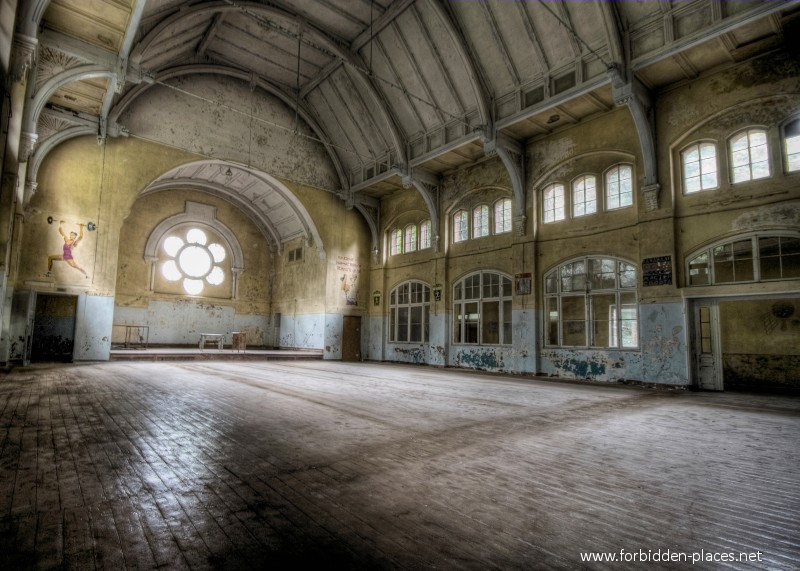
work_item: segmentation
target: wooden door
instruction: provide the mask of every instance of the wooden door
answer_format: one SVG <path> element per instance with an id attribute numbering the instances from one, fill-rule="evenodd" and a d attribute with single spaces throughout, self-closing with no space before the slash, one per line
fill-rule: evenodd
<path id="1" fill-rule="evenodd" d="M 342 361 L 361 361 L 361 316 L 343 316 L 343 323 L 342 346 Z"/>
<path id="2" fill-rule="evenodd" d="M 717 301 L 695 301 L 694 320 L 695 324 L 694 345 L 695 373 L 698 387 L 707 390 L 723 390 L 723 381 L 721 361 L 721 349 L 719 329 L 719 307 Z"/>

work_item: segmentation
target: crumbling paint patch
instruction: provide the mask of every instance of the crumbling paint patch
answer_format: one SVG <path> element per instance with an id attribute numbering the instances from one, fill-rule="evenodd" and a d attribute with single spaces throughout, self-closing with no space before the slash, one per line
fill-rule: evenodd
<path id="1" fill-rule="evenodd" d="M 614 354 L 610 352 L 591 350 L 550 350 L 542 353 L 542 359 L 550 363 L 553 369 L 550 373 L 563 378 L 583 379 L 599 381 L 607 381 L 622 380 L 626 378 L 626 359 L 624 355 Z"/>
<path id="2" fill-rule="evenodd" d="M 737 231 L 744 231 L 756 229 L 768 226 L 780 225 L 792 228 L 800 227 L 800 203 L 795 202 L 776 205 L 766 206 L 750 212 L 743 214 L 734 220 L 732 224 L 732 230 Z"/>
<path id="3" fill-rule="evenodd" d="M 749 388 L 800 387 L 800 377 L 796 374 L 800 369 L 800 355 L 776 355 L 733 353 L 724 353 L 723 358 L 723 374 L 725 388 Z"/>
<path id="4" fill-rule="evenodd" d="M 501 370 L 505 368 L 505 362 L 501 353 L 493 349 L 470 349 L 468 350 L 461 350 L 457 351 L 454 362 L 455 366 L 484 370 Z"/>
<path id="5" fill-rule="evenodd" d="M 411 348 L 395 347 L 394 350 L 396 360 L 416 364 L 427 364 L 427 357 L 423 348 Z"/>
<path id="6" fill-rule="evenodd" d="M 685 329 L 683 324 L 684 312 L 682 304 L 654 304 L 641 306 L 642 318 L 642 328 L 641 339 L 642 343 L 643 377 L 641 381 L 666 384 L 688 384 L 688 365 L 686 357 L 686 348 Z"/>

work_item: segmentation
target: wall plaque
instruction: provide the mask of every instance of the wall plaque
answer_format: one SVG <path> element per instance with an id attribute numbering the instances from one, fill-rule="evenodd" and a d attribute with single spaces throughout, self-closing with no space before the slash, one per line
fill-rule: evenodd
<path id="1" fill-rule="evenodd" d="M 642 283 L 644 287 L 651 286 L 672 285 L 672 263 L 671 256 L 660 256 L 658 257 L 644 258 L 642 261 Z"/>
<path id="2" fill-rule="evenodd" d="M 523 273 L 515 275 L 515 295 L 525 295 L 531 293 L 531 273 Z"/>

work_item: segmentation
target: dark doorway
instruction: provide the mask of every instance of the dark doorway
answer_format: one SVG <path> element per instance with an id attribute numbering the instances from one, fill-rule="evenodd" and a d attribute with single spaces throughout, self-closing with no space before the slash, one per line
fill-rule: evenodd
<path id="1" fill-rule="evenodd" d="M 361 317 L 357 316 L 343 316 L 343 323 L 342 348 L 342 361 L 361 361 Z"/>
<path id="2" fill-rule="evenodd" d="M 73 357 L 77 303 L 77 296 L 59 295 L 52 295 L 39 293 L 36 297 L 36 301 L 31 351 L 31 361 L 71 362 Z"/>

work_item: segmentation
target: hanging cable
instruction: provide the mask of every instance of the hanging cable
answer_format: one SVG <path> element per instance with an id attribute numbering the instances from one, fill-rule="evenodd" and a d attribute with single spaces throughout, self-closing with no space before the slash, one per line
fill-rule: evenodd
<path id="1" fill-rule="evenodd" d="M 256 121 L 305 138 L 332 148 L 345 152 L 358 158 L 364 162 L 373 163 L 384 166 L 388 168 L 392 166 L 389 161 L 378 161 L 373 157 L 360 154 L 356 150 L 347 148 L 322 139 L 318 137 L 301 132 L 293 128 L 265 119 L 255 116 L 254 113 L 249 113 L 226 104 L 189 91 L 185 89 L 166 83 L 161 80 L 155 80 L 154 83 L 161 86 L 175 91 L 196 99 L 219 106 L 232 112 L 249 118 L 251 122 Z"/>
<path id="2" fill-rule="evenodd" d="M 295 130 L 299 131 L 299 108 L 300 86 L 300 69 L 301 55 L 302 33 L 302 24 L 298 23 L 298 35 L 297 58 L 296 88 L 295 107 Z"/>
<path id="3" fill-rule="evenodd" d="M 461 114 L 453 113 L 442 108 L 437 104 L 432 102 L 409 91 L 405 86 L 396 84 L 391 81 L 376 74 L 372 71 L 371 62 L 369 68 L 365 68 L 306 38 L 301 38 L 297 33 L 266 18 L 241 5 L 234 0 L 223 0 L 229 5 L 236 8 L 253 19 L 258 24 L 267 29 L 279 32 L 304 43 L 308 46 L 346 65 L 362 74 L 368 78 L 372 78 L 391 88 L 398 90 L 408 97 L 439 112 L 455 122 L 459 123 L 469 129 L 473 127 Z M 371 36 L 370 43 L 370 51 L 374 40 Z M 292 14 L 286 17 L 297 17 Z"/>

